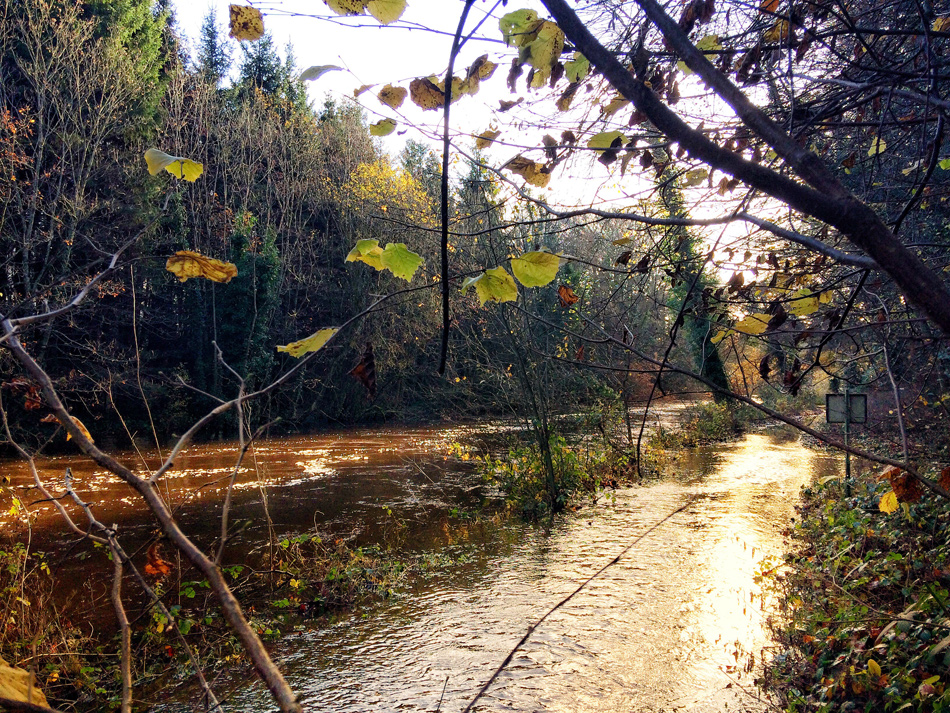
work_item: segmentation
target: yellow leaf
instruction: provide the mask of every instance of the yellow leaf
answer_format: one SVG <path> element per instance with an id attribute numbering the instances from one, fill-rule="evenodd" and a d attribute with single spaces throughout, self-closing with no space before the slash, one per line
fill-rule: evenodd
<path id="1" fill-rule="evenodd" d="M 484 149 L 491 145 L 496 138 L 500 135 L 501 131 L 499 130 L 487 130 L 476 137 L 475 146 L 479 149 Z"/>
<path id="2" fill-rule="evenodd" d="M 222 283 L 227 283 L 238 274 L 237 268 L 234 264 L 207 257 L 193 251 L 186 250 L 177 252 L 166 260 L 166 269 L 176 275 L 181 282 L 185 282 L 189 278 L 203 277 L 212 281 Z"/>
<path id="3" fill-rule="evenodd" d="M 544 166 L 522 156 L 518 155 L 501 167 L 521 176 L 530 184 L 539 187 L 543 188 L 547 186 L 550 180 L 550 169 Z"/>
<path id="4" fill-rule="evenodd" d="M 898 499 L 896 493 L 892 490 L 882 496 L 879 502 L 879 510 L 887 514 L 891 514 L 897 510 L 899 506 Z"/>
<path id="5" fill-rule="evenodd" d="M 697 168 L 684 173 L 682 177 L 683 187 L 694 187 L 700 185 L 708 176 L 708 170 L 701 168 Z"/>
<path id="6" fill-rule="evenodd" d="M 378 240 L 366 239 L 357 240 L 356 246 L 350 252 L 345 259 L 346 262 L 361 261 L 373 267 L 377 270 L 381 271 L 385 269 L 382 263 L 381 258 L 383 251 L 379 246 Z"/>
<path id="7" fill-rule="evenodd" d="M 463 283 L 461 290 L 464 295 L 469 287 L 474 286 L 482 307 L 487 302 L 501 302 L 516 301 L 518 294 L 517 286 L 512 276 L 502 267 L 485 270 L 479 277 L 467 278 Z"/>
<path id="8" fill-rule="evenodd" d="M 867 155 L 872 157 L 886 150 L 887 145 L 883 138 L 875 137 L 872 141 L 870 148 L 868 150 Z"/>
<path id="9" fill-rule="evenodd" d="M 807 316 L 817 311 L 820 303 L 818 296 L 804 289 L 797 291 L 788 305 L 788 312 L 799 317 Z"/>
<path id="10" fill-rule="evenodd" d="M 880 678 L 882 671 L 880 666 L 874 659 L 869 659 L 867 666 L 868 673 L 876 678 Z"/>
<path id="11" fill-rule="evenodd" d="M 764 34 L 763 39 L 767 42 L 780 42 L 785 40 L 788 38 L 789 28 L 789 24 L 787 20 L 783 19 L 778 21 Z"/>
<path id="12" fill-rule="evenodd" d="M 379 137 L 386 136 L 393 133 L 395 131 L 397 124 L 394 120 L 387 118 L 369 126 L 370 135 Z"/>
<path id="13" fill-rule="evenodd" d="M 386 84 L 377 95 L 380 102 L 395 110 L 400 108 L 408 94 L 408 90 L 402 87 L 395 87 L 390 84 Z"/>
<path id="14" fill-rule="evenodd" d="M 376 85 L 370 84 L 365 84 L 354 90 L 353 94 L 354 98 L 358 98 L 362 94 L 370 89 Z"/>
<path id="15" fill-rule="evenodd" d="M 366 5 L 364 0 L 324 0 L 331 10 L 337 14 L 347 16 L 363 14 Z"/>
<path id="16" fill-rule="evenodd" d="M 388 25 L 397 20 L 401 17 L 407 6 L 407 0 L 367 0 L 366 7 L 370 14 L 379 22 L 384 25 Z"/>
<path id="17" fill-rule="evenodd" d="M 587 143 L 588 148 L 597 149 L 600 155 L 606 150 L 612 148 L 616 148 L 623 144 L 626 140 L 625 135 L 619 131 L 600 132 L 590 138 Z"/>
<path id="18" fill-rule="evenodd" d="M 932 27 L 933 32 L 945 32 L 950 31 L 950 16 L 945 16 L 941 17 L 937 17 L 933 22 Z"/>
<path id="19" fill-rule="evenodd" d="M 725 330 L 720 331 L 710 339 L 710 342 L 715 345 L 719 344 L 724 338 L 734 331 L 730 329 Z"/>
<path id="20" fill-rule="evenodd" d="M 82 433 L 90 442 L 90 443 L 94 443 L 94 440 L 90 434 L 88 430 L 81 421 L 77 417 L 71 417 L 73 422 Z M 67 441 L 71 439 L 72 435 L 67 432 Z"/>
<path id="21" fill-rule="evenodd" d="M 536 38 L 525 47 L 526 60 L 535 70 L 535 76 L 532 82 L 532 86 L 541 86 L 549 77 L 554 66 L 558 61 L 563 50 L 565 39 L 564 33 L 555 23 L 543 20 L 537 31 Z"/>
<path id="22" fill-rule="evenodd" d="M 601 113 L 606 117 L 611 116 L 621 109 L 629 105 L 631 102 L 621 95 L 617 95 L 606 105 L 601 107 Z"/>
<path id="23" fill-rule="evenodd" d="M 261 38 L 264 32 L 264 26 L 261 12 L 255 8 L 247 6 L 232 5 L 229 6 L 230 22 L 230 36 L 240 41 L 255 41 Z"/>
<path id="24" fill-rule="evenodd" d="M 173 156 L 157 149 L 149 148 L 144 155 L 150 175 L 156 175 L 163 169 L 178 178 L 193 182 L 203 174 L 203 165 L 199 163 L 186 158 Z"/>
<path id="25" fill-rule="evenodd" d="M 757 335 L 765 332 L 766 328 L 771 316 L 763 313 L 757 313 L 746 317 L 735 324 L 735 330 L 746 334 Z"/>
<path id="26" fill-rule="evenodd" d="M 714 52 L 721 51 L 723 48 L 719 40 L 719 35 L 706 35 L 695 43 L 696 48 L 708 52 Z"/>
<path id="27" fill-rule="evenodd" d="M 520 256 L 511 259 L 512 271 L 520 283 L 526 287 L 540 287 L 548 284 L 554 280 L 559 269 L 560 259 L 557 255 L 543 251 L 526 252 Z"/>
<path id="28" fill-rule="evenodd" d="M 4 660 L 0 658 L 0 697 L 24 703 L 30 702 L 36 706 L 41 706 L 45 707 L 49 705 L 45 696 L 33 683 L 33 677 L 32 673 L 24 669 L 7 665 Z"/>
<path id="29" fill-rule="evenodd" d="M 309 352 L 315 352 L 321 349 L 339 330 L 335 327 L 322 329 L 304 339 L 293 342 L 287 345 L 277 346 L 277 351 L 289 353 L 293 357 L 298 358 Z"/>
<path id="30" fill-rule="evenodd" d="M 433 110 L 443 107 L 445 103 L 445 95 L 438 85 L 429 78 L 418 78 L 410 81 L 410 98 L 415 104 L 424 110 Z"/>

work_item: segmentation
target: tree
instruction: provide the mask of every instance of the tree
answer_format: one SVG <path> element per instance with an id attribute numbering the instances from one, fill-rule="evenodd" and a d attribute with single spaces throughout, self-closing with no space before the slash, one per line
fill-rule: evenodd
<path id="1" fill-rule="evenodd" d="M 203 19 L 198 40 L 197 65 L 201 74 L 217 87 L 228 74 L 232 65 L 233 48 L 219 26 L 215 9 L 210 8 Z"/>

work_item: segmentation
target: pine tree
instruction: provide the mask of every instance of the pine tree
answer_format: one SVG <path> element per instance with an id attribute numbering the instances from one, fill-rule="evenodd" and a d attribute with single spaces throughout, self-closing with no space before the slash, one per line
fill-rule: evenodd
<path id="1" fill-rule="evenodd" d="M 217 86 L 231 69 L 233 56 L 233 46 L 224 35 L 218 23 L 216 10 L 212 7 L 205 16 L 202 23 L 199 35 L 198 58 L 198 64 L 197 68 L 201 76 Z"/>

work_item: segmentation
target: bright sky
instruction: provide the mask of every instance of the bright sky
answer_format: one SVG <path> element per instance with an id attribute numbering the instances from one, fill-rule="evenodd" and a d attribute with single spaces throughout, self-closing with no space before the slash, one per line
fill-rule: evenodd
<path id="1" fill-rule="evenodd" d="M 320 0 L 260 0 L 252 3 L 264 13 L 265 26 L 281 50 L 291 41 L 300 71 L 312 66 L 337 65 L 346 69 L 328 73 L 309 85 L 310 98 L 319 106 L 326 92 L 338 99 L 352 99 L 354 90 L 363 85 L 376 84 L 375 91 L 387 83 L 407 85 L 412 78 L 444 73 L 463 4 L 460 0 L 411 0 L 400 22 L 384 28 L 371 17 L 345 18 L 336 15 Z M 494 17 L 485 17 L 495 4 L 490 0 L 481 0 L 474 4 L 466 25 L 468 31 L 484 20 L 477 34 L 483 39 L 473 39 L 464 47 L 456 64 L 456 75 L 461 74 L 478 56 L 488 53 L 493 61 L 512 52 L 502 44 L 496 17 L 522 7 L 541 8 L 537 0 L 520 0 L 517 5 L 499 6 Z M 479 96 L 465 98 L 452 108 L 452 125 L 457 129 L 479 133 L 487 129 L 499 97 L 507 97 L 504 78 L 507 67 L 499 67 L 493 82 L 484 84 Z M 210 9 L 215 9 L 220 26 L 227 27 L 229 0 L 175 0 L 177 20 L 181 29 L 195 46 L 203 19 Z M 401 120 L 394 112 L 377 101 L 373 90 L 358 98 L 371 123 L 387 117 Z M 407 100 L 402 109 L 410 122 L 435 127 L 442 117 L 439 111 L 422 112 Z M 421 135 L 412 130 L 403 135 L 394 135 L 383 142 L 389 152 L 398 153 L 407 138 L 421 139 Z"/>

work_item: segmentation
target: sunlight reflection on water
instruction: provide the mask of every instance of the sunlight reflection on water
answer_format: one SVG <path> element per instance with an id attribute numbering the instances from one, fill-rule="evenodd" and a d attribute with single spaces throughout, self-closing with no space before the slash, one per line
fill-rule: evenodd
<path id="1" fill-rule="evenodd" d="M 691 498 L 695 502 L 648 537 L 539 628 L 480 703 L 479 711 L 762 711 L 767 707 L 756 698 L 749 653 L 757 659 L 765 642 L 762 592 L 755 579 L 764 559 L 783 553 L 782 531 L 791 515 L 799 488 L 814 477 L 839 472 L 838 460 L 767 435 L 752 435 L 733 445 L 695 450 L 682 460 L 679 479 L 618 491 L 615 504 L 590 506 L 548 530 L 510 524 L 489 538 L 453 552 L 463 560 L 394 601 L 342 618 L 331 627 L 296 634 L 281 647 L 286 672 L 310 709 L 341 711 L 435 711 L 445 689 L 442 711 L 461 711 L 526 628 L 640 533 Z M 234 710 L 267 710 L 260 688 L 235 691 L 231 701 Z"/>

